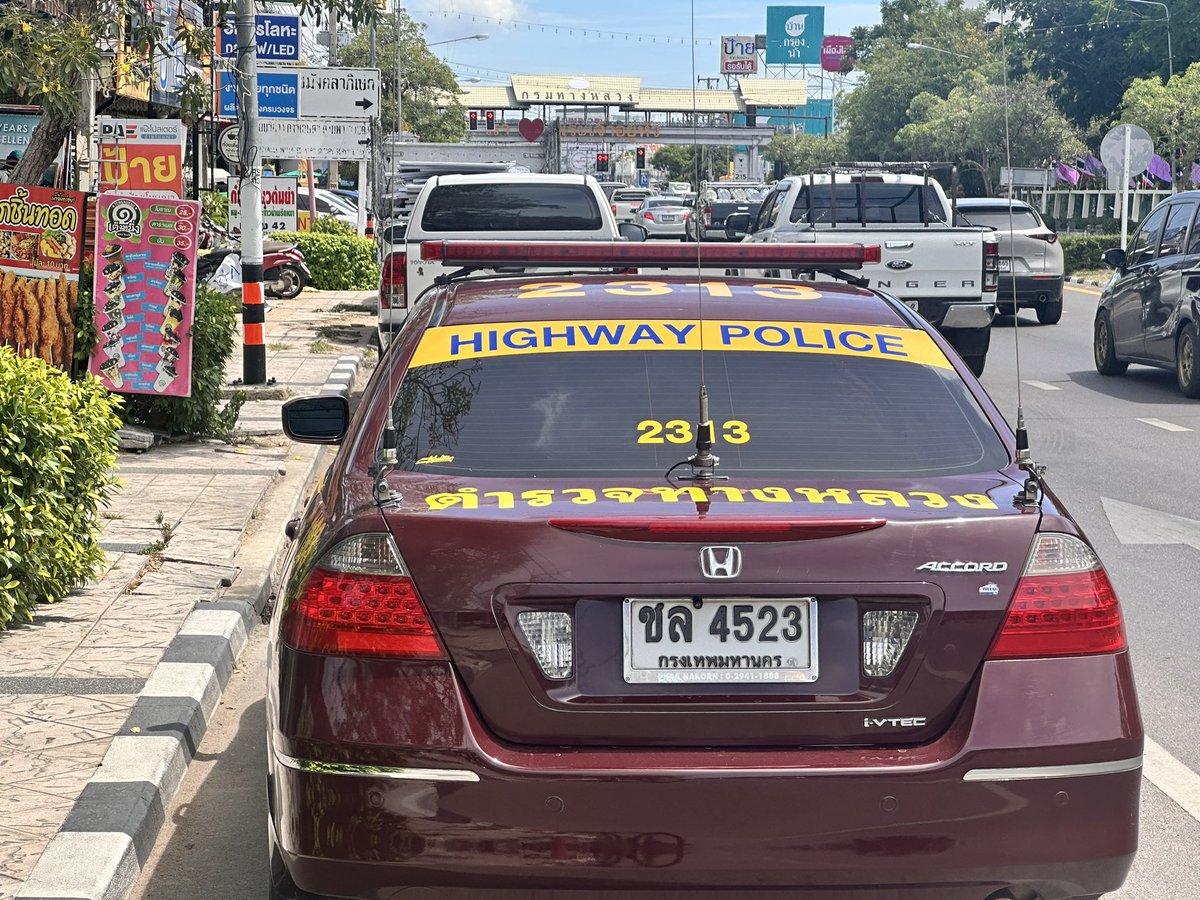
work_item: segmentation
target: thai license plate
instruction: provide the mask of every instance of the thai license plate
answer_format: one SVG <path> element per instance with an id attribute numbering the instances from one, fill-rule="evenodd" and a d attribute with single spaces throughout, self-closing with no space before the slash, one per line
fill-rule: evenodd
<path id="1" fill-rule="evenodd" d="M 1011 260 L 1007 259 L 999 259 L 999 272 L 1011 272 Z"/>
<path id="2" fill-rule="evenodd" d="M 677 217 L 673 215 L 661 215 L 660 220 L 664 223 L 672 223 L 677 221 Z"/>
<path id="3" fill-rule="evenodd" d="M 623 601 L 624 677 L 627 683 L 759 683 L 814 682 L 818 675 L 817 630 L 817 605 L 814 597 L 777 599 L 721 598 L 648 599 L 630 598 Z"/>

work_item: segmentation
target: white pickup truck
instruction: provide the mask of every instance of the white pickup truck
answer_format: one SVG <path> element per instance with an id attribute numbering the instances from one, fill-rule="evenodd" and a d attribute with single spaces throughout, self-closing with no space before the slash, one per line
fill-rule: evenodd
<path id="1" fill-rule="evenodd" d="M 617 223 L 599 183 L 592 176 L 495 173 L 491 174 L 435 176 L 426 181 L 413 206 L 402 243 L 388 245 L 382 262 L 378 327 L 381 346 L 386 348 L 422 295 L 434 283 L 438 275 L 454 270 L 421 258 L 421 242 L 435 240 L 469 240 L 507 242 L 530 240 L 575 240 L 584 241 L 645 240 L 646 230 L 636 223 Z"/>
<path id="2" fill-rule="evenodd" d="M 976 375 L 982 374 L 988 350 L 999 276 L 998 242 L 986 229 L 953 226 L 952 206 L 937 182 L 921 175 L 858 171 L 852 174 L 827 173 L 788 178 L 778 181 L 754 213 L 726 218 L 727 238 L 755 242 L 791 242 L 880 244 L 882 263 L 863 269 L 871 287 L 894 295 L 939 328 Z M 775 277 L 786 273 L 766 272 Z"/>

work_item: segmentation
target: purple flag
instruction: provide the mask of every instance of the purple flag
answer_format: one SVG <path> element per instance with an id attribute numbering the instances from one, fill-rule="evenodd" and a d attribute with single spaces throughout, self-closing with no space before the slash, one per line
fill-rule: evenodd
<path id="1" fill-rule="evenodd" d="M 1058 162 L 1055 168 L 1055 173 L 1058 179 L 1070 183 L 1072 186 L 1077 185 L 1080 179 L 1080 172 L 1064 162 Z"/>
<path id="2" fill-rule="evenodd" d="M 1200 185 L 1200 162 L 1193 162 L 1190 173 L 1190 180 L 1193 185 Z"/>
<path id="3" fill-rule="evenodd" d="M 1152 158 L 1147 170 L 1150 175 L 1162 181 L 1170 183 L 1173 180 L 1171 167 L 1169 163 L 1156 153 Z"/>
<path id="4" fill-rule="evenodd" d="M 1104 172 L 1104 167 L 1101 161 L 1093 156 L 1089 153 L 1086 159 L 1087 169 L 1090 174 L 1098 176 Z"/>
<path id="5" fill-rule="evenodd" d="M 1086 161 L 1083 157 L 1077 157 L 1074 167 L 1080 174 L 1083 178 L 1090 178 L 1094 176 L 1094 173 L 1090 170 Z"/>

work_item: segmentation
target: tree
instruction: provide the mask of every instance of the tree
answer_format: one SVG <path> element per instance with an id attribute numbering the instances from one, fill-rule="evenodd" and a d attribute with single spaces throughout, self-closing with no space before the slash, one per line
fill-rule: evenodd
<path id="1" fill-rule="evenodd" d="M 952 90 L 946 100 L 927 92 L 915 98 L 909 110 L 911 122 L 897 133 L 897 143 L 915 157 L 947 158 L 977 170 L 982 177 L 986 193 L 991 196 L 1002 164 L 1010 157 L 1013 166 L 1045 166 L 1051 159 L 1064 158 L 1072 159 L 1085 149 L 1079 132 L 1057 108 L 1049 94 L 1049 85 L 1032 77 L 1007 84 L 1007 93 L 1004 85 L 990 82 L 980 73 L 974 73 L 965 83 Z"/>
<path id="2" fill-rule="evenodd" d="M 1183 189 L 1190 173 L 1190 162 L 1200 157 L 1200 63 L 1196 63 L 1164 84 L 1157 75 L 1134 80 L 1125 92 L 1121 102 L 1119 122 L 1138 125 L 1146 129 L 1158 146 L 1163 147 L 1165 158 L 1179 162 L 1173 168 L 1176 178 L 1176 189 Z"/>
<path id="3" fill-rule="evenodd" d="M 422 33 L 425 28 L 401 11 L 399 25 L 403 112 L 405 129 L 417 134 L 421 140 L 431 142 L 452 142 L 460 140 L 464 132 L 466 111 L 458 100 L 459 92 L 453 71 L 429 50 Z M 383 74 L 381 93 L 381 121 L 385 131 L 394 129 L 396 121 L 396 101 L 395 78 L 397 55 L 397 21 L 393 14 L 379 20 L 377 27 L 377 59 Z M 367 66 L 370 61 L 369 36 L 360 31 L 341 54 L 342 63 L 353 66 Z"/>
<path id="4" fill-rule="evenodd" d="M 10 180 L 20 183 L 37 183 L 77 121 L 83 82 L 99 70 L 102 61 L 100 45 L 114 46 L 119 50 L 116 65 L 129 71 L 171 51 L 171 38 L 188 57 L 199 58 L 212 50 L 212 28 L 165 24 L 146 15 L 153 5 L 145 0 L 63 0 L 65 14 L 53 18 L 14 1 L 0 6 L 0 94 L 16 95 L 22 102 L 41 106 L 43 116 Z M 296 0 L 296 6 L 303 15 L 324 16 L 332 4 L 342 19 L 356 25 L 374 15 L 374 0 Z M 182 119 L 194 122 L 212 101 L 205 73 L 189 66 L 180 94 Z"/>
<path id="5" fill-rule="evenodd" d="M 653 154 L 650 159 L 650 164 L 654 169 L 664 172 L 667 181 L 698 181 L 697 172 L 698 147 L 686 145 L 664 145 Z"/>
<path id="6" fill-rule="evenodd" d="M 812 171 L 829 167 L 834 162 L 848 160 L 845 134 L 839 133 L 827 138 L 821 135 L 803 134 L 792 135 L 778 134 L 772 139 L 764 151 L 765 158 L 773 162 L 782 162 L 785 175 L 804 174 Z"/>

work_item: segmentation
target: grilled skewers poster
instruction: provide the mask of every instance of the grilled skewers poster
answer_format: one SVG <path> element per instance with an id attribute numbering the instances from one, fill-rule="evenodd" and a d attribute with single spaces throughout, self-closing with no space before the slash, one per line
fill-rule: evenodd
<path id="1" fill-rule="evenodd" d="M 97 215 L 97 257 L 95 262 L 94 293 L 99 340 L 89 370 L 113 391 L 171 396 L 191 396 L 191 329 L 194 318 L 197 226 L 201 206 L 198 202 L 105 193 L 99 196 Z"/>
<path id="2" fill-rule="evenodd" d="M 38 356 L 50 364 L 69 369 L 74 349 L 74 325 L 83 238 L 84 195 L 76 192 L 0 183 L 0 343 L 15 347 L 20 354 Z"/>

